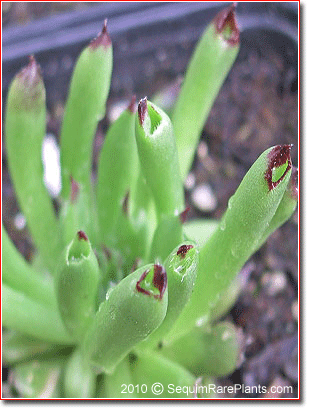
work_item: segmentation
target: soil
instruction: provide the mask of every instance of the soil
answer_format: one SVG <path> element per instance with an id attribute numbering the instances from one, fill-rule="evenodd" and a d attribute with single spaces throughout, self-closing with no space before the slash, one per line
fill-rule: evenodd
<path id="1" fill-rule="evenodd" d="M 270 50 L 263 55 L 256 50 L 241 50 L 239 56 L 213 107 L 204 129 L 197 155 L 191 173 L 194 177 L 195 184 L 208 183 L 217 198 L 217 208 L 209 213 L 200 212 L 193 204 L 191 196 L 192 188 L 187 190 L 186 195 L 187 204 L 190 208 L 189 218 L 198 217 L 219 218 L 225 211 L 229 197 L 233 194 L 246 172 L 262 151 L 275 144 L 293 143 L 292 156 L 294 166 L 298 166 L 298 113 L 297 68 L 287 67 L 284 56 Z M 239 391 L 233 396 L 243 398 L 279 398 L 298 397 L 298 254 L 298 216 L 296 211 L 291 220 L 275 232 L 252 258 L 253 269 L 237 302 L 226 317 L 242 330 L 244 341 L 241 354 L 241 366 L 231 375 L 218 381 L 224 386 L 239 384 L 250 388 L 250 392 Z M 3 218 L 13 240 L 26 258 L 31 257 L 32 251 L 31 243 L 26 229 L 18 230 L 14 227 L 14 219 L 18 211 L 6 166 L 6 159 L 4 154 L 3 173 Z M 48 132 L 59 135 L 62 106 L 56 100 L 50 110 Z M 276 387 L 277 392 L 273 394 L 255 390 L 257 386 Z M 97 141 L 101 140 L 106 124 L 105 120 L 98 129 Z M 170 85 L 170 78 L 161 79 L 161 85 Z M 11 4 L 14 9 L 19 3 Z M 7 16 L 5 22 L 12 18 Z M 232 398 L 231 394 L 224 396 Z"/>

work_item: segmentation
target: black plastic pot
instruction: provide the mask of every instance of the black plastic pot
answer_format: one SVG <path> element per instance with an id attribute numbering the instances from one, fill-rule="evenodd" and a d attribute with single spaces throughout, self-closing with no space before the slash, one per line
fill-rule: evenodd
<path id="1" fill-rule="evenodd" d="M 114 53 L 114 68 L 111 92 L 116 94 L 145 92 L 145 86 L 149 84 L 149 78 L 159 76 L 164 72 L 171 78 L 183 73 L 194 46 L 207 24 L 226 3 L 222 2 L 106 2 L 89 8 L 42 19 L 21 27 L 10 27 L 3 30 L 3 88 L 5 97 L 9 82 L 18 69 L 26 62 L 28 55 L 35 54 L 43 69 L 47 89 L 51 88 L 51 92 L 47 94 L 49 99 L 57 97 L 63 100 L 75 59 L 82 48 L 102 27 L 104 19 L 108 18 L 109 31 L 113 39 Z M 257 48 L 262 53 L 271 48 L 285 56 L 287 65 L 297 67 L 298 19 L 298 2 L 280 3 L 241 2 L 237 7 L 237 16 L 242 32 L 241 40 L 243 48 Z M 148 89 L 148 93 L 154 91 Z"/>

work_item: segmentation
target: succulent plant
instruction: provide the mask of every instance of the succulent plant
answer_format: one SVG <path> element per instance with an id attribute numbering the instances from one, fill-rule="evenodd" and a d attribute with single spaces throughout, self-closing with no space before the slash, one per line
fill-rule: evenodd
<path id="1" fill-rule="evenodd" d="M 105 23 L 102 31 L 81 53 L 74 69 L 64 114 L 60 139 L 62 187 L 57 214 L 43 181 L 41 150 L 46 131 L 45 89 L 39 66 L 32 55 L 28 65 L 14 77 L 8 93 L 5 116 L 5 139 L 10 173 L 20 208 L 26 219 L 36 252 L 31 261 L 25 261 L 2 226 L 3 256 L 3 360 L 11 369 L 11 378 L 16 396 L 31 398 L 153 398 L 210 397 L 199 387 L 219 376 L 230 374 L 237 366 L 240 351 L 238 331 L 233 324 L 217 320 L 233 305 L 240 289 L 238 274 L 246 262 L 272 232 L 289 219 L 296 207 L 296 170 L 292 165 L 290 153 L 291 145 L 276 145 L 264 151 L 251 167 L 229 201 L 227 210 L 220 221 L 198 220 L 187 222 L 183 185 L 192 163 L 203 126 L 217 94 L 236 58 L 239 48 L 239 33 L 234 5 L 225 9 L 212 20 L 195 49 L 170 118 L 159 106 L 144 98 L 136 106 L 135 97 L 108 130 L 100 153 L 96 180 L 92 179 L 92 145 L 98 122 L 104 117 L 112 70 L 112 43 Z"/>

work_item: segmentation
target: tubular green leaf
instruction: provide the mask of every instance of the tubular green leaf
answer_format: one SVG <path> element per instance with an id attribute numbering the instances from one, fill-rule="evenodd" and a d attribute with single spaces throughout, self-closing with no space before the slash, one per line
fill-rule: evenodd
<path id="1" fill-rule="evenodd" d="M 161 354 L 173 361 L 178 363 L 186 368 L 195 375 L 199 376 L 203 374 L 211 375 L 218 377 L 230 374 L 236 369 L 239 359 L 240 350 L 237 330 L 233 325 L 227 322 L 222 322 L 209 329 L 205 330 L 199 328 L 195 328 L 188 334 L 180 338 L 177 342 L 162 349 Z"/>
<path id="2" fill-rule="evenodd" d="M 155 205 L 151 190 L 147 184 L 139 165 L 138 177 L 129 196 L 129 217 L 138 239 L 143 248 L 141 253 L 144 257 L 148 254 L 156 227 L 157 221 Z"/>
<path id="3" fill-rule="evenodd" d="M 139 156 L 142 171 L 151 190 L 155 201 L 158 219 L 166 215 L 176 215 L 184 210 L 184 195 L 182 181 L 180 176 L 178 156 L 172 127 L 170 119 L 162 110 L 151 103 L 145 98 L 139 102 L 138 109 L 138 114 L 136 120 L 136 137 Z"/>
<path id="4" fill-rule="evenodd" d="M 92 162 L 92 152 L 93 140 L 98 122 L 104 117 L 106 100 L 109 92 L 112 67 L 112 47 L 110 38 L 105 24 L 102 32 L 82 52 L 76 64 L 71 81 L 68 99 L 66 104 L 61 134 L 61 152 L 62 174 L 62 195 L 65 200 L 70 196 L 70 179 L 71 177 L 87 191 L 90 191 L 91 168 Z"/>
<path id="5" fill-rule="evenodd" d="M 214 323 L 222 317 L 227 315 L 227 312 L 229 312 L 235 304 L 240 294 L 244 288 L 247 282 L 249 275 L 253 272 L 255 265 L 251 261 L 245 265 L 239 273 L 232 281 L 228 287 L 221 293 L 219 298 L 212 309 L 210 310 L 209 323 Z"/>
<path id="6" fill-rule="evenodd" d="M 150 257 L 147 259 L 157 261 L 163 263 L 176 246 L 182 242 L 183 238 L 183 232 L 182 221 L 180 218 L 180 214 L 176 216 L 172 216 L 164 217 L 158 224 L 153 237 L 151 248 Z"/>
<path id="7" fill-rule="evenodd" d="M 147 386 L 147 393 L 140 392 L 139 397 L 144 398 L 190 398 L 194 396 L 189 391 L 189 390 L 193 391 L 195 384 L 195 377 L 190 372 L 180 365 L 154 352 L 143 351 L 131 365 L 134 384 L 139 384 L 140 387 L 143 384 Z M 173 395 L 171 389 L 176 388 L 178 386 L 180 391 L 173 391 Z"/>
<path id="8" fill-rule="evenodd" d="M 96 384 L 96 374 L 92 370 L 87 362 L 83 356 L 81 351 L 78 347 L 72 354 L 69 358 L 65 366 L 64 373 L 64 396 L 68 398 L 75 398 L 79 399 L 88 398 L 92 398 L 95 396 Z"/>
<path id="9" fill-rule="evenodd" d="M 189 239 L 194 240 L 199 244 L 199 247 L 202 247 L 208 240 L 212 235 L 220 223 L 216 220 L 206 219 L 208 220 L 200 219 L 196 219 L 184 223 L 184 232 L 185 236 Z"/>
<path id="10" fill-rule="evenodd" d="M 97 296 L 100 277 L 98 262 L 96 257 L 93 251 L 89 240 L 84 232 L 79 231 L 66 249 L 59 263 L 56 285 L 56 292 L 60 314 L 69 333 L 78 341 L 83 337 L 87 329 L 94 317 L 96 300 Z"/>
<path id="11" fill-rule="evenodd" d="M 50 280 L 37 272 L 27 263 L 20 253 L 19 253 L 10 239 L 4 227 L 2 227 L 2 278 L 3 282 L 12 288 L 24 294 L 31 299 L 47 306 L 56 307 L 56 299 L 53 292 L 53 285 Z"/>
<path id="12" fill-rule="evenodd" d="M 126 277 L 107 294 L 107 298 L 100 306 L 93 323 L 87 334 L 84 345 L 86 354 L 91 364 L 97 369 L 106 373 L 112 373 L 116 367 L 135 345 L 146 338 L 150 334 L 161 324 L 166 314 L 167 309 L 168 293 L 166 288 L 167 278 L 165 270 L 159 265 L 147 265 L 138 269 L 134 272 Z"/>
<path id="13" fill-rule="evenodd" d="M 110 127 L 104 141 L 99 159 L 97 186 L 97 200 L 99 224 L 105 243 L 114 231 L 115 225 L 118 217 L 121 212 L 124 198 L 128 191 L 130 195 L 134 179 L 137 175 L 138 165 L 138 157 L 135 136 L 134 98 L 130 105 Z"/>
<path id="14" fill-rule="evenodd" d="M 42 254 L 46 264 L 51 271 L 54 267 L 55 259 L 58 253 L 58 226 L 52 203 L 43 181 L 43 168 L 41 152 L 46 126 L 45 88 L 42 79 L 39 65 L 35 61 L 34 57 L 30 57 L 30 63 L 15 76 L 10 86 L 8 94 L 5 119 L 6 147 L 10 174 L 20 207 L 25 217 L 30 232 L 35 245 Z"/>
<path id="15" fill-rule="evenodd" d="M 234 9 L 234 4 L 219 13 L 209 25 L 199 41 L 189 64 L 181 90 L 176 102 L 172 117 L 172 122 L 176 138 L 182 178 L 185 179 L 191 166 L 202 129 L 214 102 L 223 83 L 235 60 L 239 50 L 239 32 L 236 21 Z"/>
<path id="16" fill-rule="evenodd" d="M 277 145 L 263 152 L 250 169 L 242 181 L 236 192 L 229 201 L 228 208 L 217 229 L 205 245 L 200 249 L 199 266 L 196 284 L 191 299 L 178 320 L 172 332 L 174 338 L 186 333 L 194 326 L 196 321 L 203 317 L 207 320 L 210 311 L 220 297 L 221 293 L 226 289 L 244 264 L 250 256 L 263 235 L 275 214 L 283 196 L 289 181 L 291 172 L 290 145 Z M 277 168 L 287 161 L 287 166 L 281 176 L 275 184 L 272 180 L 273 168 Z"/>
<path id="17" fill-rule="evenodd" d="M 67 332 L 57 311 L 53 309 L 53 310 L 26 297 L 25 295 L 14 290 L 5 284 L 2 284 L 2 325 L 10 329 L 18 331 L 27 335 L 53 343 L 68 344 L 72 344 L 72 340 Z"/>

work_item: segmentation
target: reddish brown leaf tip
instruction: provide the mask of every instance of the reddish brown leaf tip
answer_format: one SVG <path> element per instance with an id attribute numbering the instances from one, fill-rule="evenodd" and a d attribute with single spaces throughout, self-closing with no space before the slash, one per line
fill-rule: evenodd
<path id="1" fill-rule="evenodd" d="M 134 114 L 135 114 L 136 110 L 136 95 L 133 95 L 131 99 L 131 101 L 127 109 L 128 109 L 128 111 Z"/>
<path id="2" fill-rule="evenodd" d="M 79 192 L 79 184 L 73 179 L 72 175 L 70 176 L 71 192 L 70 199 L 71 203 L 75 203 L 77 199 Z"/>
<path id="3" fill-rule="evenodd" d="M 105 48 L 109 47 L 112 44 L 110 36 L 107 30 L 107 19 L 105 19 L 102 31 L 100 32 L 96 38 L 91 41 L 89 46 L 93 49 L 93 50 L 99 48 L 97 47 L 102 46 Z"/>
<path id="4" fill-rule="evenodd" d="M 187 207 L 181 214 L 180 212 L 179 219 L 180 217 L 180 221 L 183 225 L 186 221 L 188 216 L 189 210 L 190 212 L 190 207 Z"/>
<path id="5" fill-rule="evenodd" d="M 296 167 L 292 167 L 292 172 L 290 181 L 289 185 L 290 184 L 291 195 L 293 199 L 297 201 L 298 199 L 298 170 Z"/>
<path id="6" fill-rule="evenodd" d="M 138 108 L 138 113 L 140 125 L 142 126 L 147 112 L 147 97 L 145 97 L 139 101 Z"/>
<path id="7" fill-rule="evenodd" d="M 283 145 L 277 145 L 269 152 L 268 157 L 268 165 L 267 169 L 265 173 L 265 178 L 268 184 L 269 190 L 270 191 L 276 187 L 283 179 L 292 166 L 290 153 L 292 144 L 287 144 Z M 285 171 L 281 177 L 276 181 L 272 181 L 273 170 L 285 164 L 287 161 L 287 166 Z"/>
<path id="8" fill-rule="evenodd" d="M 33 54 L 29 56 L 29 61 L 28 65 L 23 68 L 17 75 L 18 78 L 24 82 L 24 84 L 30 88 L 34 86 L 41 81 L 42 77 L 41 69 L 39 63 L 38 65 Z"/>
<path id="9" fill-rule="evenodd" d="M 88 238 L 86 234 L 84 234 L 86 233 L 82 231 L 78 231 L 77 236 L 78 234 L 78 239 L 81 240 L 88 241 Z"/>
<path id="10" fill-rule="evenodd" d="M 34 55 L 29 55 L 29 66 L 33 66 L 31 65 L 36 64 L 36 61 Z"/>
<path id="11" fill-rule="evenodd" d="M 165 270 L 163 266 L 155 264 L 154 266 L 154 270 L 153 285 L 160 291 L 159 298 L 161 300 L 163 296 L 167 286 L 167 275 Z M 154 296 L 157 297 L 157 296 L 158 295 Z"/>
<path id="12" fill-rule="evenodd" d="M 189 250 L 193 248 L 193 245 L 181 245 L 178 250 L 177 252 L 177 256 L 178 254 L 182 260 L 186 255 Z"/>
<path id="13" fill-rule="evenodd" d="M 150 271 L 149 269 L 145 271 L 144 271 L 139 280 L 138 280 L 136 284 L 136 288 L 138 292 L 143 293 L 149 295 L 151 295 L 150 291 L 145 290 L 145 289 L 140 286 L 141 282 L 145 279 L 147 275 Z"/>
<path id="14" fill-rule="evenodd" d="M 229 7 L 228 7 L 223 10 L 214 18 L 214 22 L 216 30 L 219 34 L 224 32 L 227 28 L 230 29 L 230 33 L 225 39 L 230 46 L 238 45 L 240 40 L 240 31 L 237 22 L 235 10 L 236 6 L 236 3 L 234 3 Z"/>
<path id="15" fill-rule="evenodd" d="M 143 273 L 138 281 L 137 280 L 136 287 L 137 291 L 161 300 L 163 296 L 167 286 L 167 275 L 165 269 L 160 265 L 154 264 L 154 273 L 153 280 L 152 282 L 154 287 L 159 290 L 159 295 L 154 295 L 151 291 L 147 290 L 140 286 L 141 282 L 146 278 L 150 271 L 149 269 L 143 272 Z"/>

